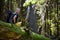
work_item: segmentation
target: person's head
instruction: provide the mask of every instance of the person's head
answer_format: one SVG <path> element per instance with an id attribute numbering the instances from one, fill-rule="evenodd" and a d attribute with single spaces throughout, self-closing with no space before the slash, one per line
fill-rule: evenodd
<path id="1" fill-rule="evenodd" d="M 16 8 L 16 11 L 19 15 L 20 12 L 20 8 Z"/>

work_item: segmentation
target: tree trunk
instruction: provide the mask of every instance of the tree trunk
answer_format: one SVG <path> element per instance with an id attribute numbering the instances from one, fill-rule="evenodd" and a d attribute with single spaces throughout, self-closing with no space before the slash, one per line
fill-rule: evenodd
<path id="1" fill-rule="evenodd" d="M 35 10 L 35 5 L 31 5 L 30 8 L 29 19 L 28 18 L 29 22 L 30 25 L 29 26 L 30 30 L 35 32 L 38 33 L 38 28 L 36 23 L 36 19 Z"/>
<path id="2" fill-rule="evenodd" d="M 4 20 L 4 0 L 0 0 L 0 20 Z"/>

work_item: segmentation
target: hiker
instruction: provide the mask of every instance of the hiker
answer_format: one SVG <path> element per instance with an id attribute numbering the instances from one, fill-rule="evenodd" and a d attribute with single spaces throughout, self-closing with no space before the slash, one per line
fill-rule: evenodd
<path id="1" fill-rule="evenodd" d="M 11 16 L 9 22 L 14 24 L 17 23 L 18 16 L 20 12 L 20 8 L 17 8 L 15 13 Z"/>

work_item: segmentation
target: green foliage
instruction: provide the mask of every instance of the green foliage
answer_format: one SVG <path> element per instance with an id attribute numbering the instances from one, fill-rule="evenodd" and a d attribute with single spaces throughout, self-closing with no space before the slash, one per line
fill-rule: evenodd
<path id="1" fill-rule="evenodd" d="M 39 35 L 35 33 L 32 33 L 31 37 L 32 36 L 33 40 L 51 40 L 48 38 L 43 36 L 43 35 Z M 33 36 L 34 35 L 34 36 Z M 34 37 L 34 38 L 33 37 Z"/>
<path id="2" fill-rule="evenodd" d="M 7 0 L 4 1 L 7 2 Z"/>
<path id="3" fill-rule="evenodd" d="M 48 24 L 50 28 L 52 36 L 53 35 L 56 33 L 57 29 L 56 25 L 53 23 L 53 20 L 48 20 L 50 19 L 46 20 L 46 24 Z"/>
<path id="4" fill-rule="evenodd" d="M 29 6 L 31 1 L 33 0 L 26 0 L 24 4 L 22 5 L 25 6 Z"/>
<path id="5" fill-rule="evenodd" d="M 42 5 L 43 3 L 44 5 L 45 0 L 38 0 L 37 3 L 38 4 Z"/>
<path id="6" fill-rule="evenodd" d="M 31 4 L 35 4 L 38 0 L 32 0 L 31 3 Z"/>
<path id="7" fill-rule="evenodd" d="M 37 5 L 42 4 L 46 1 L 44 0 L 26 0 L 24 4 L 23 3 L 24 8 L 26 6 L 30 6 L 32 4 L 39 4 Z"/>

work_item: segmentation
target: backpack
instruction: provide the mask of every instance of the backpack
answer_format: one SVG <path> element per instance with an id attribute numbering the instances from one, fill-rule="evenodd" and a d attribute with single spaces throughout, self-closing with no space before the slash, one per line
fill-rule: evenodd
<path id="1" fill-rule="evenodd" d="M 17 22 L 18 15 L 19 14 L 15 13 L 13 14 L 12 14 L 9 20 L 9 23 L 13 23 L 14 25 L 13 17 L 16 15 L 17 16 L 16 21 Z"/>
<path id="2" fill-rule="evenodd" d="M 14 14 L 13 13 L 11 10 L 7 10 L 6 14 L 7 12 L 6 21 L 8 24 L 9 22 L 10 17 Z"/>

